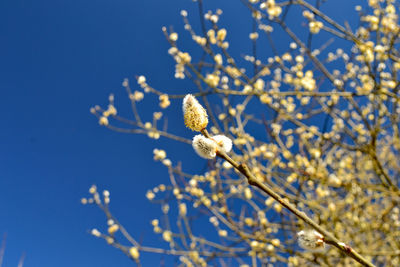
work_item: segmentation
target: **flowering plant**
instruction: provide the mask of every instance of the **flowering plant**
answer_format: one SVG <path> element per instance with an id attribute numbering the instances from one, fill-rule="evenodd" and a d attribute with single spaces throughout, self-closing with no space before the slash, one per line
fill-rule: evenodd
<path id="1" fill-rule="evenodd" d="M 166 138 L 188 144 L 187 153 L 192 153 L 191 144 L 197 154 L 208 160 L 206 172 L 190 174 L 171 160 L 163 149 L 154 149 L 154 159 L 166 166 L 171 184 L 161 184 L 146 193 L 148 200 L 161 204 L 165 220 L 154 219 L 150 224 L 167 246 L 148 247 L 139 243 L 110 212 L 108 190 L 101 195 L 94 186 L 90 189 L 90 198 L 83 198 L 82 203 L 96 203 L 107 215 L 108 231 L 93 230 L 92 234 L 103 239 L 126 254 L 140 266 L 142 252 L 153 252 L 176 256 L 183 266 L 205 266 L 209 265 L 234 266 L 282 265 L 295 266 L 323 265 L 354 266 L 355 261 L 365 266 L 400 266 L 399 240 L 400 226 L 400 167 L 398 158 L 400 153 L 400 83 L 398 73 L 400 67 L 398 14 L 393 0 L 369 0 L 366 7 L 356 6 L 354 12 L 359 15 L 359 25 L 341 24 L 322 11 L 320 1 L 313 5 L 303 0 L 290 1 L 258 0 L 243 1 L 251 16 L 253 27 L 248 37 L 253 50 L 238 60 L 230 51 L 230 32 L 219 24 L 222 10 L 204 12 L 203 0 L 196 0 L 201 15 L 201 32 L 197 32 L 189 20 L 188 12 L 183 10 L 181 14 L 187 31 L 204 56 L 199 59 L 181 48 L 178 33 L 162 28 L 171 47 L 168 51 L 176 63 L 174 78 L 193 80 L 193 88 L 181 94 L 174 95 L 151 87 L 144 76 L 137 77 L 138 89 L 133 91 L 127 79 L 123 83 L 131 103 L 134 121 L 118 113 L 112 96 L 106 109 L 96 106 L 91 110 L 102 125 L 116 131 L 141 134 L 146 134 L 152 139 Z M 183 102 L 183 125 L 199 133 L 193 137 L 179 136 L 157 125 L 164 115 L 159 111 L 154 112 L 152 122 L 145 122 L 138 109 L 146 94 L 155 94 L 164 113 L 173 104 L 179 105 Z M 306 30 L 302 35 L 286 20 L 291 12 L 301 13 Z M 206 234 L 196 231 L 191 223 L 194 218 L 212 227 L 213 231 Z M 258 56 L 261 41 L 268 41 L 274 52 L 267 58 Z M 275 47 L 274 39 L 285 35 L 292 40 L 284 47 Z M 130 244 L 124 246 L 115 236 L 122 235 Z M 176 208 L 180 216 L 171 215 L 171 208 Z M 329 36 L 336 41 L 336 50 L 332 46 Z M 314 40 L 318 40 L 319 48 L 314 48 Z M 122 123 L 127 127 L 118 127 L 114 122 Z"/>

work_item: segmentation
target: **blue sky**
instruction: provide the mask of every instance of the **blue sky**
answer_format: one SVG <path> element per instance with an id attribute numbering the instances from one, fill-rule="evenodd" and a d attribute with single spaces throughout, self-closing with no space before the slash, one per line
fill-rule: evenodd
<path id="1" fill-rule="evenodd" d="M 174 148 L 171 158 L 176 161 L 186 156 L 188 169 L 196 166 L 191 160 L 198 156 L 184 152 L 188 148 L 181 144 L 150 140 L 143 136 L 118 134 L 100 127 L 95 119 L 89 112 L 89 108 L 95 104 L 106 105 L 109 93 L 115 93 L 118 105 L 128 104 L 121 84 L 123 78 L 144 74 L 154 87 L 165 90 L 169 88 L 182 93 L 190 92 L 190 83 L 178 81 L 173 78 L 174 64 L 167 54 L 168 45 L 161 32 L 161 27 L 172 25 L 180 34 L 187 50 L 195 49 L 188 37 L 184 37 L 179 10 L 188 9 L 190 18 L 196 24 L 198 17 L 195 4 L 188 0 L 167 1 L 163 0 L 112 0 L 63 1 L 59 0 L 2 0 L 0 4 L 0 90 L 1 94 L 0 119 L 0 235 L 7 233 L 7 244 L 3 267 L 16 266 L 22 253 L 26 253 L 25 266 L 43 267 L 52 266 L 132 266 L 131 261 L 121 253 L 86 233 L 92 226 L 101 229 L 106 224 L 103 215 L 97 208 L 80 205 L 80 198 L 87 195 L 87 191 L 92 183 L 111 191 L 112 208 L 115 214 L 133 235 L 143 240 L 158 241 L 152 234 L 148 221 L 159 215 L 158 207 L 148 203 L 144 196 L 147 189 L 167 180 L 167 174 L 163 166 L 152 161 L 152 148 Z M 232 51 L 239 55 L 249 52 L 251 47 L 247 39 L 251 26 L 251 20 L 238 1 L 220 1 L 206 1 L 206 9 L 220 7 L 225 11 L 221 23 L 229 24 L 233 40 Z M 355 14 L 352 8 L 342 8 L 339 19 L 351 19 Z M 149 257 L 144 254 L 148 266 L 158 265 L 161 256 Z M 171 125 L 182 125 L 180 114 L 172 113 Z M 193 134 L 182 127 L 174 131 L 189 138 Z M 150 106 L 142 105 L 142 113 L 157 111 Z M 179 110 L 179 103 L 173 103 L 173 111 Z M 276 43 L 288 46 L 284 38 Z M 352 5 L 362 1 L 346 1 Z M 333 11 L 336 4 L 328 3 Z"/>

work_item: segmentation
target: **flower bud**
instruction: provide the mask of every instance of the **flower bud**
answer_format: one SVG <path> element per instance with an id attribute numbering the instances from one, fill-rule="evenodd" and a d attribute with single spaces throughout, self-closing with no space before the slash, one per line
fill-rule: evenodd
<path id="1" fill-rule="evenodd" d="M 119 226 L 116 224 L 111 225 L 108 229 L 108 232 L 111 236 L 112 235 L 119 230 Z"/>
<path id="2" fill-rule="evenodd" d="M 92 235 L 98 237 L 102 236 L 101 235 L 101 233 L 96 229 L 92 229 L 91 232 Z"/>
<path id="3" fill-rule="evenodd" d="M 216 157 L 217 148 L 217 144 L 214 140 L 207 138 L 202 135 L 197 135 L 193 137 L 192 145 L 193 147 L 196 152 L 199 156 L 207 159 L 211 159 Z"/>
<path id="4" fill-rule="evenodd" d="M 318 232 L 314 230 L 303 230 L 297 233 L 299 246 L 303 248 L 308 250 L 317 251 L 324 248 L 325 244 L 323 235 Z"/>
<path id="5" fill-rule="evenodd" d="M 183 101 L 183 108 L 184 122 L 186 126 L 190 129 L 194 131 L 200 131 L 206 128 L 208 124 L 208 118 L 206 110 L 203 107 L 196 99 L 193 95 L 189 94 L 187 95 L 186 95 Z"/>
<path id="6" fill-rule="evenodd" d="M 179 215 L 184 217 L 185 215 L 186 217 L 187 211 L 187 207 L 185 203 L 181 203 L 180 205 L 179 203 Z"/>
<path id="7" fill-rule="evenodd" d="M 216 135 L 211 138 L 219 145 L 219 150 L 224 152 L 227 153 L 231 151 L 232 147 L 232 143 L 231 139 L 227 137 L 224 135 Z"/>
<path id="8" fill-rule="evenodd" d="M 129 253 L 133 259 L 138 259 L 140 255 L 139 251 L 137 247 L 132 247 L 129 249 Z"/>

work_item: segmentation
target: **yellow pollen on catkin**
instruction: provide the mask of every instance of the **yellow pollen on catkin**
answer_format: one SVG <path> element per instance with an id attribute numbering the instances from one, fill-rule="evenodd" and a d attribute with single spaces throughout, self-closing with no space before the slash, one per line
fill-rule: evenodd
<path id="1" fill-rule="evenodd" d="M 183 108 L 184 122 L 186 126 L 190 129 L 194 131 L 200 131 L 206 128 L 208 124 L 208 118 L 207 113 L 206 111 L 196 99 L 193 95 L 189 94 L 187 95 L 186 95 L 183 101 Z"/>

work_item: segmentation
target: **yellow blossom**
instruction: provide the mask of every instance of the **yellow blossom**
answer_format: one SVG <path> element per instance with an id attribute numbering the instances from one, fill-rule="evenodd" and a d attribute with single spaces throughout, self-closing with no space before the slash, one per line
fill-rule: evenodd
<path id="1" fill-rule="evenodd" d="M 315 34 L 319 33 L 320 29 L 323 27 L 323 23 L 319 21 L 313 21 L 309 22 L 309 28 L 311 33 Z"/>
<path id="2" fill-rule="evenodd" d="M 180 203 L 179 206 L 179 212 L 180 216 L 186 216 L 187 212 L 187 207 L 185 203 Z"/>
<path id="3" fill-rule="evenodd" d="M 171 33 L 169 36 L 170 40 L 175 41 L 177 41 L 178 37 L 178 34 L 174 32 L 175 33 Z"/>
<path id="4" fill-rule="evenodd" d="M 163 238 L 166 242 L 170 242 L 172 239 L 172 235 L 171 231 L 165 230 L 167 231 L 164 231 L 162 236 Z"/>
<path id="5" fill-rule="evenodd" d="M 190 95 L 186 95 L 183 101 L 183 108 L 184 122 L 186 126 L 190 129 L 194 131 L 200 131 L 206 128 L 208 124 L 208 118 L 206 110 L 199 103 L 194 96 L 189 94 Z"/>
<path id="6" fill-rule="evenodd" d="M 257 32 L 254 32 L 249 34 L 249 38 L 252 40 L 254 40 L 258 39 L 259 36 Z"/>
<path id="7" fill-rule="evenodd" d="M 155 149 L 153 150 L 154 156 L 154 160 L 162 160 L 166 158 L 166 152 L 163 150 Z"/>
<path id="8" fill-rule="evenodd" d="M 119 226 L 116 224 L 111 224 L 113 225 L 109 226 L 108 231 L 109 234 L 111 235 L 118 231 L 119 230 Z"/>
<path id="9" fill-rule="evenodd" d="M 98 237 L 102 236 L 101 235 L 101 233 L 96 229 L 92 229 L 91 232 L 92 235 Z"/>
<path id="10" fill-rule="evenodd" d="M 107 126 L 109 124 L 108 119 L 107 117 L 103 116 L 101 118 L 100 116 L 99 123 L 100 125 Z"/>
<path id="11" fill-rule="evenodd" d="M 225 40 L 227 32 L 226 29 L 220 29 L 219 31 L 218 29 L 217 36 L 218 37 L 216 37 L 218 41 L 223 42 Z"/>
<path id="12" fill-rule="evenodd" d="M 131 247 L 129 250 L 129 252 L 130 256 L 134 259 L 138 259 L 140 255 L 139 251 L 137 247 Z"/>
<path id="13" fill-rule="evenodd" d="M 251 199 L 252 198 L 252 194 L 251 189 L 247 187 L 246 189 L 245 187 L 244 194 L 246 199 Z"/>
<path id="14" fill-rule="evenodd" d="M 139 76 L 137 80 L 137 81 L 139 85 L 143 85 L 146 81 L 146 80 L 145 76 L 141 75 L 143 76 Z"/>
<path id="15" fill-rule="evenodd" d="M 214 87 L 213 88 L 218 86 L 219 85 L 220 77 L 218 75 L 214 74 L 208 74 L 205 79 L 205 81 L 210 87 Z"/>
<path id="16" fill-rule="evenodd" d="M 218 233 L 218 235 L 222 237 L 226 237 L 227 235 L 227 231 L 225 230 L 219 230 Z"/>
<path id="17" fill-rule="evenodd" d="M 166 108 L 170 105 L 170 103 L 169 98 L 167 94 L 163 94 L 159 96 L 160 104 L 159 104 L 161 108 L 165 109 Z"/>

